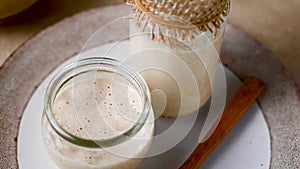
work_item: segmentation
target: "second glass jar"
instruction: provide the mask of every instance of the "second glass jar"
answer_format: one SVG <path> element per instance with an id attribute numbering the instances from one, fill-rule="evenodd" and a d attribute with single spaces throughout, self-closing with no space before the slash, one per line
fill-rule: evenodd
<path id="1" fill-rule="evenodd" d="M 153 41 L 149 38 L 153 32 L 153 26 L 149 23 L 142 32 L 136 25 L 136 20 L 130 20 L 130 53 L 131 63 L 133 67 L 140 71 L 147 83 L 151 91 L 152 103 L 156 116 L 175 117 L 192 113 L 197 111 L 210 98 L 216 72 L 219 61 L 219 56 L 221 49 L 225 29 L 227 22 L 227 16 L 222 16 L 223 21 L 217 31 L 213 33 L 207 30 L 198 35 L 192 40 L 183 42 L 179 42 L 172 47 L 166 43 Z M 228 6 L 228 13 L 229 11 L 229 4 Z"/>

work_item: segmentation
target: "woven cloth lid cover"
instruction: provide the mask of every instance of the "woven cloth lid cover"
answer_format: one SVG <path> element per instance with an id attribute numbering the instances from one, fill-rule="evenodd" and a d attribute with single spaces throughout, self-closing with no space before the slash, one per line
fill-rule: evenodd
<path id="1" fill-rule="evenodd" d="M 123 0 L 129 6 L 133 14 L 133 18 L 137 20 L 136 25 L 144 31 L 146 26 L 148 25 L 152 27 L 152 31 L 151 40 L 162 41 L 168 44 L 172 44 L 172 40 L 166 37 L 171 37 L 177 40 L 181 41 L 194 39 L 195 36 L 202 32 L 209 31 L 212 33 L 216 34 L 221 25 L 224 21 L 223 17 L 227 15 L 229 7 L 229 0 Z"/>

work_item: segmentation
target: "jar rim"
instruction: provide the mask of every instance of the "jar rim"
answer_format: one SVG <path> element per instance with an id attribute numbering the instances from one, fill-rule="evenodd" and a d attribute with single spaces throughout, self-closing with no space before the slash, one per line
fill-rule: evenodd
<path id="1" fill-rule="evenodd" d="M 69 142 L 79 146 L 90 148 L 102 148 L 114 146 L 124 142 L 139 132 L 144 125 L 152 109 L 151 105 L 150 92 L 148 87 L 145 81 L 140 74 L 128 66 L 121 65 L 121 62 L 115 59 L 106 57 L 88 57 L 71 63 L 67 65 L 56 73 L 52 79 L 47 87 L 46 92 L 44 98 L 44 112 L 49 123 L 53 130 L 61 137 Z M 127 76 L 125 77 L 132 85 L 131 79 L 135 83 L 140 91 L 138 91 L 142 99 L 142 112 L 136 123 L 130 128 L 124 132 L 116 136 L 110 138 L 102 139 L 88 139 L 77 136 L 69 132 L 60 125 L 54 116 L 52 109 L 53 102 L 55 97 L 53 97 L 58 90 L 68 81 L 75 77 L 72 76 L 71 78 L 64 79 L 66 76 L 77 68 L 81 68 L 87 66 L 92 66 L 90 65 L 98 66 L 92 70 L 98 71 L 104 68 L 109 66 L 113 68 L 120 73 L 122 73 Z M 64 82 L 61 84 L 62 80 Z"/>

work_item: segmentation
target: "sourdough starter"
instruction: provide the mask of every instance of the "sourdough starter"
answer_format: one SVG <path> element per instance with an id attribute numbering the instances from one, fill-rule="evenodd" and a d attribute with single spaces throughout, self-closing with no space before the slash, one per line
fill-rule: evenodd
<path id="1" fill-rule="evenodd" d="M 130 61 L 133 66 L 141 72 L 149 87 L 150 91 L 156 90 L 160 90 L 165 94 L 162 96 L 156 96 L 156 92 L 151 94 L 153 108 L 156 115 L 162 112 L 162 116 L 175 117 L 180 113 L 180 115 L 186 115 L 197 111 L 210 97 L 213 83 L 217 66 L 219 62 L 219 55 L 223 38 L 223 32 L 222 30 L 215 39 L 210 39 L 204 35 L 194 40 L 190 45 L 188 43 L 189 49 L 174 49 L 169 47 L 165 44 L 155 42 L 149 39 L 149 34 L 141 33 L 139 29 L 131 21 L 130 28 L 131 35 L 130 40 L 130 50 L 131 52 Z M 165 102 L 165 106 L 160 105 Z"/>
<path id="2" fill-rule="evenodd" d="M 118 80 L 113 81 L 109 78 L 101 78 L 89 80 L 83 79 L 77 80 L 63 88 L 57 95 L 54 101 L 52 110 L 55 118 L 61 127 L 70 133 L 81 138 L 88 139 L 109 139 L 123 133 L 132 127 L 136 123 L 142 112 L 143 106 L 141 97 L 137 90 L 132 86 L 124 81 Z M 55 133 L 45 118 L 42 119 L 45 127 L 43 130 L 45 144 L 50 155 L 54 161 L 60 168 L 67 169 L 134 169 L 142 159 L 136 157 L 142 157 L 147 151 L 151 143 L 154 128 L 151 113 L 149 113 L 149 117 L 147 123 L 142 127 L 138 133 L 128 140 L 115 146 L 104 148 L 87 148 L 75 145 L 68 142 Z"/>

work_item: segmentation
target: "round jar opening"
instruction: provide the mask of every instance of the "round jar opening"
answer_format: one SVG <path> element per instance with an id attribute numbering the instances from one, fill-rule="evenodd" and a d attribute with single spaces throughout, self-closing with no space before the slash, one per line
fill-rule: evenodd
<path id="1" fill-rule="evenodd" d="M 48 121 L 53 130 L 64 139 L 73 144 L 85 147 L 94 148 L 100 148 L 113 146 L 121 143 L 133 137 L 144 125 L 151 111 L 150 94 L 147 85 L 143 79 L 138 73 L 123 65 L 116 60 L 109 58 L 97 57 L 86 58 L 70 64 L 57 73 L 51 81 L 47 89 L 45 96 L 45 100 L 44 111 Z"/>

